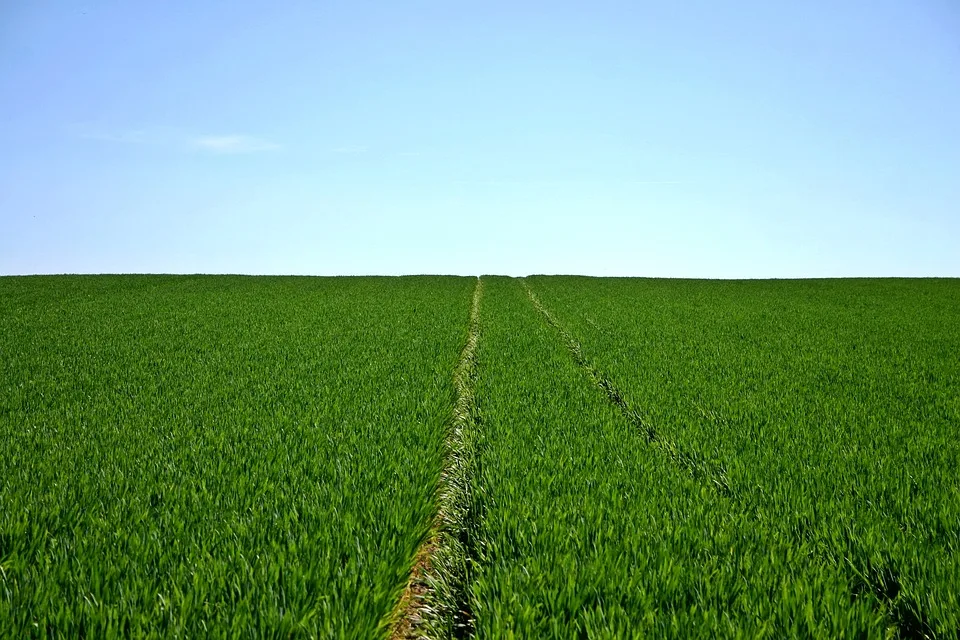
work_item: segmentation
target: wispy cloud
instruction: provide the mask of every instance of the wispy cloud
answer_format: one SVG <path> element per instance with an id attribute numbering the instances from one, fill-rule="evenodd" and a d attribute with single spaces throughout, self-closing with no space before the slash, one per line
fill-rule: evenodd
<path id="1" fill-rule="evenodd" d="M 206 136 L 197 137 L 191 140 L 192 146 L 207 151 L 224 154 L 239 154 L 278 150 L 281 146 L 269 141 L 249 136 L 232 134 L 234 135 Z"/>
<path id="2" fill-rule="evenodd" d="M 271 141 L 244 134 L 208 135 L 193 135 L 167 128 L 115 130 L 105 129 L 89 125 L 78 125 L 69 127 L 73 134 L 83 139 L 121 144 L 168 147 L 219 154 L 240 154 L 271 151 L 280 149 L 281 145 Z"/>

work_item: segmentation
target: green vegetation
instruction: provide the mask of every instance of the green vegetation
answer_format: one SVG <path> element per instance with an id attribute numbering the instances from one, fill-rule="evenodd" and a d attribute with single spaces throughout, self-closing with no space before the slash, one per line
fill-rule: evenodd
<path id="1" fill-rule="evenodd" d="M 832 588 L 847 588 L 851 609 L 870 601 L 900 636 L 960 635 L 960 442 L 957 438 L 960 410 L 960 283 L 952 280 L 851 280 L 776 282 L 725 282 L 541 277 L 528 279 L 543 303 L 580 344 L 583 357 L 610 379 L 626 402 L 655 433 L 664 464 L 694 461 L 682 468 L 722 473 L 729 509 L 746 514 L 769 539 L 791 541 L 796 551 L 828 566 L 839 581 Z M 833 600 L 833 594 L 809 585 L 815 606 Z M 829 611 L 815 611 L 816 620 L 830 620 Z M 847 635 L 855 635 L 860 627 L 849 624 Z"/>
<path id="2" fill-rule="evenodd" d="M 483 437 L 479 452 L 481 473 L 474 478 L 479 524 L 475 531 L 476 565 L 471 584 L 471 600 L 479 637 L 629 637 L 808 636 L 835 637 L 866 632 L 880 637 L 889 623 L 868 599 L 853 599 L 844 576 L 816 555 L 813 541 L 798 540 L 777 528 L 769 529 L 703 478 L 663 455 L 581 367 L 558 334 L 535 309 L 517 280 L 487 279 L 477 392 Z"/>
<path id="3" fill-rule="evenodd" d="M 0 628 L 21 635 L 101 638 L 150 632 L 165 636 L 286 636 L 300 629 L 311 636 L 370 638 L 391 609 L 405 581 L 413 552 L 426 532 L 441 461 L 443 436 L 453 404 L 452 371 L 465 339 L 475 278 L 125 277 L 0 278 Z"/>
<path id="4" fill-rule="evenodd" d="M 960 291 L 955 280 L 858 280 L 737 282 L 560 277 L 476 278 L 263 278 L 207 276 L 0 277 L 0 635 L 48 637 L 166 636 L 171 637 L 460 637 L 498 638 L 749 637 L 960 637 Z"/>

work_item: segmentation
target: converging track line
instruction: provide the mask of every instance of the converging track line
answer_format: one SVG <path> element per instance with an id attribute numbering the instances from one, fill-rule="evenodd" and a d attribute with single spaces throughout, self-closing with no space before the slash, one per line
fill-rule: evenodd
<path id="1" fill-rule="evenodd" d="M 695 477 L 705 477 L 709 479 L 712 487 L 721 495 L 729 496 L 731 491 L 725 470 L 695 454 L 681 450 L 677 444 L 666 438 L 637 411 L 631 407 L 618 387 L 584 355 L 581 345 L 542 303 L 527 282 L 522 278 L 521 282 L 531 303 L 543 317 L 562 337 L 576 362 L 605 394 L 610 402 L 619 408 L 621 412 L 645 437 L 647 442 L 662 451 L 676 463 L 686 469 Z"/>
<path id="2" fill-rule="evenodd" d="M 446 441 L 446 454 L 435 497 L 436 510 L 428 535 L 416 552 L 408 581 L 388 621 L 391 639 L 434 638 L 464 635 L 471 624 L 471 617 L 466 603 L 467 525 L 470 506 L 470 479 L 474 462 L 473 446 L 474 374 L 476 366 L 476 353 L 480 335 L 479 313 L 483 287 L 481 279 L 477 278 L 471 306 L 468 335 L 454 372 L 455 403 Z"/>

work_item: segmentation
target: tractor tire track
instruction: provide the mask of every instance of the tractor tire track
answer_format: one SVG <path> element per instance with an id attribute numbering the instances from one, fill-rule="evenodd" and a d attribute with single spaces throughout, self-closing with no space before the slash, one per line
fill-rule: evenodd
<path id="1" fill-rule="evenodd" d="M 474 384 L 477 346 L 480 338 L 479 312 L 483 287 L 481 279 L 477 278 L 471 306 L 468 335 L 455 369 L 453 379 L 456 398 L 446 440 L 446 455 L 435 495 L 436 511 L 426 538 L 416 552 L 408 581 L 387 622 L 391 639 L 464 637 L 469 634 L 473 622 L 466 595 L 468 554 L 468 524 L 471 504 L 470 483 L 475 463 Z"/>
<path id="2" fill-rule="evenodd" d="M 685 451 L 674 442 L 667 438 L 642 416 L 640 412 L 631 407 L 620 390 L 607 375 L 599 369 L 584 355 L 581 345 L 545 307 L 525 280 L 520 280 L 530 301 L 547 323 L 559 333 L 565 342 L 575 361 L 586 373 L 594 383 L 621 412 L 624 416 L 645 438 L 647 442 L 665 454 L 675 463 L 688 471 L 695 478 L 709 480 L 711 486 L 721 495 L 729 498 L 731 491 L 725 469 L 696 452 Z"/>

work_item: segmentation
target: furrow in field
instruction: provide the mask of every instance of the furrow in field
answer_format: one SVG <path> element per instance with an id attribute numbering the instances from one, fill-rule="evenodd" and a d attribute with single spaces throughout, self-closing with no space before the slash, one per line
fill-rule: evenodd
<path id="1" fill-rule="evenodd" d="M 556 318 L 542 303 L 526 281 L 521 280 L 527 295 L 533 305 L 549 325 L 561 335 L 576 362 L 605 394 L 609 401 L 617 407 L 621 412 L 645 437 L 646 441 L 666 455 L 677 464 L 686 469 L 695 477 L 708 480 L 710 485 L 721 495 L 730 496 L 730 486 L 724 469 L 693 451 L 687 451 L 661 433 L 635 408 L 626 399 L 623 393 L 610 378 L 586 357 L 579 342 Z"/>
<path id="2" fill-rule="evenodd" d="M 468 335 L 454 373 L 455 402 L 446 444 L 446 455 L 436 493 L 436 511 L 428 535 L 416 552 L 408 581 L 392 615 L 391 638 L 451 637 L 464 634 L 472 622 L 466 595 L 467 550 L 466 545 L 471 469 L 474 462 L 473 444 L 474 374 L 477 347 L 480 335 L 479 312 L 482 294 L 482 281 L 478 278 L 475 286 L 470 315 Z"/>

